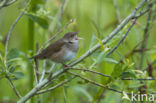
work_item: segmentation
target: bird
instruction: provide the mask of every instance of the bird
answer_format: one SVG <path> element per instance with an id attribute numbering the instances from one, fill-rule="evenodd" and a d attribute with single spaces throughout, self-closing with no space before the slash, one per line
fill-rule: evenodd
<path id="1" fill-rule="evenodd" d="M 46 48 L 41 51 L 42 52 L 38 54 L 32 57 L 32 58 L 36 60 L 39 59 L 49 59 L 54 62 L 57 63 L 59 63 L 63 64 L 64 67 L 69 67 L 65 64 L 68 60 L 69 61 L 75 58 L 79 48 L 79 40 L 81 39 L 83 39 L 77 36 L 78 32 L 69 32 L 67 33 L 63 36 L 63 37 L 52 43 Z"/>

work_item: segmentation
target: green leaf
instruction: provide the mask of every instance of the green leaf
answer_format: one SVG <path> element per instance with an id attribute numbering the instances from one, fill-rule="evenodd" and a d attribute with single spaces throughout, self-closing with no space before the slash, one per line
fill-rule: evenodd
<path id="1" fill-rule="evenodd" d="M 112 79 L 117 79 L 121 74 L 123 70 L 122 69 L 122 64 L 118 63 L 120 64 L 116 64 L 113 71 L 111 75 Z"/>
<path id="2" fill-rule="evenodd" d="M 110 49 L 109 48 L 105 48 L 104 51 L 103 51 L 99 54 L 96 62 L 99 63 L 103 61 L 105 57 L 106 52 Z"/>
<path id="3" fill-rule="evenodd" d="M 48 21 L 45 17 L 41 17 L 30 13 L 26 13 L 26 14 L 30 19 L 39 24 L 42 28 L 47 29 L 49 25 L 48 22 Z"/>
<path id="4" fill-rule="evenodd" d="M 12 66 L 9 71 L 11 73 L 13 73 L 15 71 L 15 67 Z"/>
<path id="5" fill-rule="evenodd" d="M 101 52 L 98 57 L 96 62 L 98 63 L 103 61 L 101 60 L 103 60 L 105 56 L 105 52 Z"/>
<path id="6" fill-rule="evenodd" d="M 138 82 L 140 81 L 132 81 L 130 85 L 129 84 L 129 88 L 137 88 L 143 86 L 145 84 Z"/>
<path id="7" fill-rule="evenodd" d="M 29 7 L 29 11 L 31 11 L 36 12 L 39 8 L 40 10 L 40 5 L 44 4 L 46 1 L 47 0 L 31 0 Z"/>
<path id="8" fill-rule="evenodd" d="M 7 57 L 8 60 L 15 58 L 17 58 L 19 55 L 19 50 L 15 48 L 13 49 L 11 49 L 8 54 Z"/>
<path id="9" fill-rule="evenodd" d="M 1 47 L 0 51 L 1 49 L 3 52 L 4 48 L 4 46 L 1 42 L 0 45 L 0 49 Z"/>
<path id="10" fill-rule="evenodd" d="M 104 49 L 104 48 L 103 44 L 101 40 L 99 40 L 100 48 L 102 52 Z"/>
<path id="11" fill-rule="evenodd" d="M 95 42 L 95 34 L 93 34 L 92 37 L 91 42 L 89 48 L 93 48 L 92 47 Z"/>
<path id="12" fill-rule="evenodd" d="M 117 61 L 112 58 L 104 58 L 104 61 L 111 63 L 117 64 L 119 62 Z"/>
<path id="13" fill-rule="evenodd" d="M 121 78 L 136 78 L 136 74 L 131 70 L 128 70 L 126 71 L 121 74 Z"/>
<path id="14" fill-rule="evenodd" d="M 92 101 L 93 99 L 93 98 L 88 91 L 87 92 L 84 88 L 77 86 L 75 86 L 74 89 L 80 93 L 82 94 L 80 95 L 84 95 L 86 98 L 87 99 L 89 100 L 87 101 Z"/>
<path id="15" fill-rule="evenodd" d="M 17 78 L 21 78 L 25 75 L 21 72 L 15 72 L 13 73 L 16 78 L 19 79 Z"/>

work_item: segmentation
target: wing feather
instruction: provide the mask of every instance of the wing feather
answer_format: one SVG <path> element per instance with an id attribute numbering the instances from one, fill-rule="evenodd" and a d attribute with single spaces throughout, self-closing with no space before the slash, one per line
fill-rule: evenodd
<path id="1" fill-rule="evenodd" d="M 61 40 L 57 40 L 57 41 L 51 44 L 46 48 L 39 54 L 33 57 L 33 58 L 38 59 L 44 59 L 48 58 L 52 55 L 53 55 L 57 52 L 61 50 L 61 49 L 65 43 Z"/>

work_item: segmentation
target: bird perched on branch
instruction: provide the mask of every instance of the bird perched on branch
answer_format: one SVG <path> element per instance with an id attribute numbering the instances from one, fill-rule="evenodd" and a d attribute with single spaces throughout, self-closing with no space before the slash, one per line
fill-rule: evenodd
<path id="1" fill-rule="evenodd" d="M 79 47 L 78 41 L 83 38 L 78 38 L 77 34 L 79 33 L 77 32 L 69 32 L 65 34 L 62 38 L 51 44 L 40 53 L 32 57 L 33 58 L 36 60 L 39 59 L 49 59 L 57 63 L 62 63 L 63 65 L 64 66 L 68 66 L 64 64 L 66 62 L 74 58 L 75 58 L 76 55 L 79 48 Z"/>

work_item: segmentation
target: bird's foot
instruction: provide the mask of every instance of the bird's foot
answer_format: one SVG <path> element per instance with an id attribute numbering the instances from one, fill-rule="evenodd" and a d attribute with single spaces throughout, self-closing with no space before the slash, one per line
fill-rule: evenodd
<path id="1" fill-rule="evenodd" d="M 71 67 L 65 64 L 62 64 L 64 69 L 70 68 Z"/>

